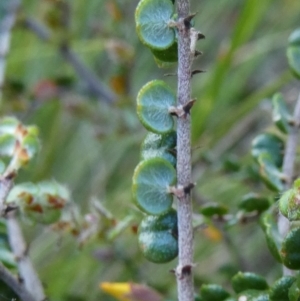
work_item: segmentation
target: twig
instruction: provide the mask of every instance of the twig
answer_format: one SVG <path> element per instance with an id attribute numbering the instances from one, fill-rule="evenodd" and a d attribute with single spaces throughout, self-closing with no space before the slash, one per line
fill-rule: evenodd
<path id="1" fill-rule="evenodd" d="M 15 216 L 14 212 L 7 214 L 7 230 L 10 246 L 15 257 L 17 261 L 18 269 L 21 278 L 23 282 L 25 287 L 34 297 L 32 300 L 37 301 L 41 301 L 46 299 L 44 292 L 43 287 L 39 278 L 36 272 L 28 255 L 28 250 L 25 242 L 23 236 L 21 229 Z"/>
<path id="2" fill-rule="evenodd" d="M 97 77 L 79 58 L 72 50 L 67 43 L 63 43 L 59 47 L 59 51 L 66 61 L 73 67 L 75 71 L 78 75 L 87 85 L 91 93 L 110 104 L 114 103 L 117 99 L 117 96 L 97 78 Z M 44 25 L 33 19 L 28 18 L 25 19 L 23 24 L 29 29 L 36 34 L 37 37 L 46 42 L 51 42 L 51 34 L 48 28 Z"/>
<path id="3" fill-rule="evenodd" d="M 193 261 L 193 237 L 192 214 L 192 206 L 190 194 L 186 194 L 178 199 L 178 228 L 179 254 L 178 265 L 176 269 L 178 296 L 178 301 L 194 301 L 193 272 L 192 274 Z M 190 49 L 190 38 L 189 29 L 184 25 L 184 20 L 189 14 L 189 0 L 178 0 L 177 4 L 179 20 L 178 23 L 178 87 L 177 89 L 178 101 L 177 105 L 185 105 L 191 98 L 191 69 L 192 55 Z M 178 185 L 185 187 L 191 183 L 191 123 L 190 114 L 185 118 L 179 118 L 177 122 L 177 177 Z"/>
<path id="4" fill-rule="evenodd" d="M 283 166 L 282 170 L 286 180 L 285 188 L 288 189 L 291 185 L 293 180 L 294 172 L 294 167 L 297 149 L 299 129 L 298 129 L 300 122 L 300 93 L 295 107 L 293 117 L 295 125 L 290 128 L 289 134 L 287 139 L 283 162 Z M 289 223 L 288 219 L 279 212 L 278 223 L 278 229 L 281 237 L 285 237 L 289 229 Z M 285 267 L 284 266 L 283 271 L 283 275 L 290 275 L 294 272 Z"/>
<path id="5" fill-rule="evenodd" d="M 20 297 L 22 301 L 36 301 L 19 280 L 17 277 L 13 276 L 9 270 L 4 266 L 3 266 L 1 262 L 0 263 L 0 279 L 5 283 Z"/>
<path id="6" fill-rule="evenodd" d="M 13 0 L 9 1 L 6 1 L 6 5 L 1 5 L 3 6 L 0 12 L 1 17 L 0 22 L 0 101 L 1 103 L 2 93 L 2 89 L 4 81 L 4 76 L 6 63 L 5 59 L 9 49 L 10 43 L 11 33 L 11 29 L 13 26 L 15 22 L 16 16 L 16 12 L 19 6 L 19 0 Z"/>

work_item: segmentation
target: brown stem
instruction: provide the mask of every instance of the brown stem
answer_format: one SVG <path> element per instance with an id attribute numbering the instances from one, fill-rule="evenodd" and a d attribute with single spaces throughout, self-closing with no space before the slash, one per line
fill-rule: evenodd
<path id="1" fill-rule="evenodd" d="M 37 301 L 41 301 L 46 299 L 44 292 L 43 287 L 39 278 L 36 272 L 28 255 L 28 249 L 23 237 L 22 231 L 14 214 L 14 212 L 7 215 L 7 230 L 10 246 L 15 257 L 17 261 L 18 268 L 19 274 L 23 282 L 25 287 L 29 293 L 30 293 L 35 297 L 31 300 Z"/>
<path id="2" fill-rule="evenodd" d="M 194 301 L 193 275 L 192 271 L 193 261 L 193 237 L 192 214 L 192 206 L 190 194 L 186 194 L 178 200 L 178 226 L 179 254 L 178 265 L 176 269 L 177 284 L 178 290 L 178 301 Z M 178 98 L 177 106 L 186 104 L 190 101 L 191 87 L 191 68 L 192 56 L 190 48 L 190 31 L 183 19 L 189 15 L 189 0 L 178 0 L 177 4 L 179 20 L 178 23 L 178 88 L 177 92 Z M 177 122 L 177 177 L 178 185 L 185 187 L 191 183 L 191 120 L 189 115 L 185 118 L 179 118 Z"/>
<path id="3" fill-rule="evenodd" d="M 294 172 L 294 167 L 296 155 L 298 141 L 298 137 L 299 131 L 298 127 L 300 123 L 300 93 L 297 102 L 295 108 L 293 117 L 295 125 L 290 128 L 289 134 L 287 140 L 286 145 L 283 162 L 283 167 L 282 169 L 285 176 L 286 180 L 285 188 L 287 189 L 292 185 Z M 289 229 L 289 223 L 288 219 L 279 212 L 278 222 L 278 226 L 279 232 L 281 237 L 285 237 Z M 283 267 L 283 275 L 290 275 L 294 272 L 285 267 Z"/>

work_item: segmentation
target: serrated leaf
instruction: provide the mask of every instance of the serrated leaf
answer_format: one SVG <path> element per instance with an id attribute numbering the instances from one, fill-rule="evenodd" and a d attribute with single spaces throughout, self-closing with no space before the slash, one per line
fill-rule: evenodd
<path id="1" fill-rule="evenodd" d="M 282 140 L 277 136 L 273 134 L 269 133 L 265 133 L 258 135 L 252 142 L 251 154 L 257 161 L 261 154 L 268 154 L 270 159 L 270 160 L 274 162 L 275 166 L 280 167 L 282 164 L 283 156 L 284 144 Z"/>
<path id="2" fill-rule="evenodd" d="M 176 133 L 177 132 L 173 131 L 164 135 L 162 135 L 149 132 L 142 143 L 141 152 L 141 160 L 145 160 L 153 158 L 158 157 L 162 158 L 168 161 L 175 167 L 176 165 Z"/>
<path id="3" fill-rule="evenodd" d="M 222 301 L 229 297 L 230 296 L 228 292 L 221 286 L 216 284 L 203 284 L 200 289 L 200 293 L 202 297 L 205 301 Z"/>
<path id="4" fill-rule="evenodd" d="M 270 206 L 269 198 L 263 197 L 255 193 L 249 193 L 243 197 L 239 205 L 239 209 L 240 208 L 247 212 L 257 211 L 261 212 L 267 210 Z"/>
<path id="5" fill-rule="evenodd" d="M 260 169 L 259 170 L 260 176 L 263 181 L 268 188 L 274 191 L 279 192 L 283 190 L 284 186 L 282 180 L 282 174 L 279 169 L 275 166 L 274 162 L 270 156 L 266 153 L 259 154 L 258 161 Z"/>
<path id="6" fill-rule="evenodd" d="M 139 118 L 141 122 L 149 131 L 160 134 L 165 134 L 171 131 L 174 123 L 173 119 L 168 110 L 170 107 L 175 105 L 176 99 L 175 95 L 171 89 L 163 81 L 157 80 L 153 80 L 142 87 L 138 94 L 137 99 L 137 113 Z"/>
<path id="7" fill-rule="evenodd" d="M 268 285 L 266 281 L 263 277 L 259 275 L 254 273 L 248 272 L 242 273 L 244 272 L 239 272 L 231 279 L 232 286 L 235 292 L 238 293 L 251 289 L 260 290 L 264 290 L 268 289 Z"/>
<path id="8" fill-rule="evenodd" d="M 279 251 L 281 244 L 282 239 L 278 232 L 277 221 L 272 211 L 271 207 L 269 210 L 263 213 L 260 219 L 260 224 L 265 235 L 267 244 L 269 249 L 271 253 L 278 262 L 282 262 L 282 260 Z"/>
<path id="9" fill-rule="evenodd" d="M 167 161 L 161 158 L 154 158 L 142 162 L 136 167 L 133 178 L 133 185 L 132 187 L 134 200 L 139 208 L 143 211 L 149 214 L 158 215 L 162 214 L 168 211 L 171 207 L 173 201 L 173 197 L 168 191 L 168 187 L 174 184 L 176 179 L 176 172 L 173 166 Z"/>
<path id="10" fill-rule="evenodd" d="M 173 3 L 169 0 L 141 0 L 138 5 L 136 9 L 135 16 L 136 27 L 138 35 L 141 41 L 146 45 L 151 48 L 162 50 L 170 47 L 174 43 L 175 39 L 175 30 L 169 26 L 169 22 L 171 19 L 174 12 L 174 7 Z"/>
<path id="11" fill-rule="evenodd" d="M 278 93 L 273 96 L 272 100 L 273 110 L 273 121 L 279 130 L 286 134 L 289 132 L 289 121 L 293 119 L 289 112 L 283 97 L 281 93 Z"/>
<path id="12" fill-rule="evenodd" d="M 295 277 L 291 276 L 284 276 L 275 281 L 270 289 L 270 301 L 290 301 L 288 294 L 289 294 L 289 290 L 292 285 L 296 279 Z"/>

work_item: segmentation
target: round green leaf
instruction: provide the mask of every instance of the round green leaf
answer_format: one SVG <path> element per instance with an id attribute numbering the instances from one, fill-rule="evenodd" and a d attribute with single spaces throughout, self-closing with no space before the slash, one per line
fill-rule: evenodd
<path id="1" fill-rule="evenodd" d="M 299 274 L 291 286 L 288 291 L 288 295 L 289 301 L 299 301 L 300 297 L 300 283 Z"/>
<path id="2" fill-rule="evenodd" d="M 273 134 L 269 133 L 265 133 L 258 135 L 252 142 L 252 148 L 251 152 L 253 157 L 256 159 L 263 153 L 267 153 L 272 161 L 274 162 L 275 166 L 280 167 L 282 164 L 283 156 L 284 144 L 282 140 L 277 136 Z"/>
<path id="3" fill-rule="evenodd" d="M 273 121 L 279 130 L 286 134 L 289 132 L 289 122 L 292 118 L 292 117 L 289 112 L 283 97 L 281 93 L 278 93 L 273 96 L 272 102 L 273 108 Z"/>
<path id="4" fill-rule="evenodd" d="M 177 136 L 175 131 L 172 132 L 162 135 L 149 132 L 146 137 L 142 144 L 141 151 L 141 160 L 147 160 L 151 158 L 159 157 L 169 161 L 175 168 L 176 164 L 176 142 Z"/>
<path id="5" fill-rule="evenodd" d="M 287 56 L 289 65 L 292 71 L 295 76 L 296 77 L 300 79 L 300 46 L 289 46 L 287 50 Z"/>
<path id="6" fill-rule="evenodd" d="M 200 289 L 200 293 L 204 300 L 207 301 L 222 301 L 229 297 L 230 296 L 228 292 L 221 286 L 216 284 L 203 284 Z"/>
<path id="7" fill-rule="evenodd" d="M 168 262 L 174 259 L 178 254 L 177 229 L 177 214 L 175 210 L 171 209 L 170 211 L 165 214 L 158 216 L 148 216 L 143 219 L 140 225 L 139 230 L 139 234 L 138 238 L 140 247 L 145 257 L 150 261 L 157 263 L 163 263 Z"/>
<path id="8" fill-rule="evenodd" d="M 176 179 L 176 172 L 173 166 L 167 161 L 161 158 L 154 158 L 142 162 L 136 167 L 133 178 L 133 196 L 136 203 L 139 208 L 146 213 L 155 215 L 159 215 L 164 213 L 168 211 L 171 207 L 173 201 L 173 197 L 168 191 L 168 187 L 174 184 Z"/>
<path id="9" fill-rule="evenodd" d="M 275 165 L 274 162 L 270 156 L 266 153 L 261 153 L 258 158 L 259 167 L 260 167 L 259 171 L 260 175 L 261 178 L 268 188 L 274 191 L 279 192 L 283 190 L 284 186 L 282 180 L 282 174 L 279 170 Z"/>
<path id="10" fill-rule="evenodd" d="M 270 290 L 270 301 L 290 301 L 288 296 L 289 292 L 289 288 L 291 287 L 295 280 L 295 277 L 291 276 L 284 276 L 282 277 L 276 281 L 275 281 Z"/>
<path id="11" fill-rule="evenodd" d="M 281 256 L 279 252 L 279 251 L 281 244 L 281 238 L 278 231 L 277 222 L 277 215 L 276 218 L 274 214 L 272 211 L 272 206 L 269 210 L 263 213 L 260 220 L 260 224 L 262 228 L 265 235 L 267 244 L 270 251 L 273 256 L 278 262 L 282 262 Z"/>
<path id="12" fill-rule="evenodd" d="M 269 301 L 269 295 L 267 291 L 260 291 L 252 289 L 244 291 L 238 295 L 238 300 L 256 301 Z"/>
<path id="13" fill-rule="evenodd" d="M 177 42 L 175 42 L 168 48 L 163 50 L 151 49 L 151 51 L 156 58 L 163 62 L 177 62 L 178 60 L 178 46 Z"/>
<path id="14" fill-rule="evenodd" d="M 296 270 L 300 269 L 300 228 L 294 228 L 289 231 L 287 235 L 284 239 L 282 245 L 281 251 L 280 252 L 283 264 L 290 269 L 295 270 Z"/>
<path id="15" fill-rule="evenodd" d="M 215 203 L 207 203 L 201 207 L 200 212 L 205 216 L 210 217 L 216 215 L 222 216 L 223 215 L 227 214 L 229 210 L 227 209 L 229 208 L 221 204 Z"/>
<path id="16" fill-rule="evenodd" d="M 269 208 L 270 204 L 268 198 L 257 195 L 259 194 L 253 193 L 249 193 L 243 197 L 239 205 L 240 208 L 247 212 L 257 211 L 262 212 L 260 211 L 264 211 Z"/>
<path id="17" fill-rule="evenodd" d="M 299 28 L 295 30 L 294 30 L 290 36 L 288 40 L 289 41 L 289 45 L 292 46 L 296 46 L 300 47 L 300 28 Z"/>
<path id="18" fill-rule="evenodd" d="M 168 133 L 172 130 L 174 122 L 172 117 L 168 111 L 169 107 L 174 106 L 176 101 L 176 97 L 171 88 L 166 85 L 163 81 L 157 80 L 153 80 L 145 85 L 139 92 L 137 98 L 137 113 L 140 120 L 147 130 L 155 133 L 162 134 Z"/>
<path id="19" fill-rule="evenodd" d="M 138 35 L 141 41 L 150 48 L 162 50 L 170 47 L 174 43 L 175 39 L 175 30 L 169 26 L 169 22 L 172 18 L 174 11 L 174 7 L 173 3 L 169 0 L 141 0 L 138 5 L 136 9 L 135 16 L 136 27 Z"/>
<path id="20" fill-rule="evenodd" d="M 254 273 L 249 272 L 241 273 L 243 272 L 239 272 L 231 279 L 233 290 L 237 293 L 243 292 L 243 291 L 251 289 L 260 290 L 264 290 L 268 289 L 268 285 L 265 279 L 261 276 Z"/>

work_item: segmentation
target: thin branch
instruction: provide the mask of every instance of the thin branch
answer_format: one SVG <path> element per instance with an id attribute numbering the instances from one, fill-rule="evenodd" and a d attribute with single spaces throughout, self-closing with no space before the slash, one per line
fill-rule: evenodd
<path id="1" fill-rule="evenodd" d="M 10 1 L 4 1 L 5 4 L 0 4 L 0 13 L 1 17 L 0 22 L 0 103 L 2 96 L 2 89 L 4 81 L 4 77 L 6 62 L 6 56 L 8 52 L 10 45 L 11 34 L 11 30 L 15 22 L 16 17 L 16 13 L 19 6 L 19 0 L 12 0 Z"/>
<path id="2" fill-rule="evenodd" d="M 22 283 L 23 282 L 20 282 L 18 278 L 12 275 L 10 271 L 4 266 L 3 266 L 1 262 L 0 263 L 0 279 L 5 283 L 20 297 L 22 301 L 35 301 L 35 300 L 32 296 L 27 290 Z"/>
<path id="3" fill-rule="evenodd" d="M 22 231 L 15 216 L 14 212 L 7 214 L 7 230 L 10 246 L 15 257 L 17 261 L 18 269 L 20 276 L 25 287 L 34 297 L 33 301 L 41 301 L 46 299 L 43 288 L 42 284 L 36 272 L 28 255 L 28 249 L 23 237 Z"/>
<path id="4" fill-rule="evenodd" d="M 286 181 L 285 188 L 288 189 L 292 184 L 294 173 L 294 168 L 297 149 L 299 129 L 300 119 L 300 93 L 297 102 L 295 108 L 293 117 L 295 125 L 290 128 L 290 131 L 287 139 L 283 162 L 283 174 L 285 175 Z M 289 223 L 288 219 L 279 212 L 278 223 L 278 229 L 281 237 L 285 237 L 289 230 Z M 284 275 L 290 275 L 294 273 L 285 267 L 284 266 L 283 271 Z"/>
<path id="5" fill-rule="evenodd" d="M 193 261 L 193 236 L 192 213 L 192 206 L 190 194 L 186 194 L 182 197 L 178 198 L 178 232 L 179 252 L 178 265 L 176 269 L 178 296 L 178 301 L 194 301 L 193 272 L 192 274 Z M 178 87 L 177 89 L 178 101 L 177 105 L 186 105 L 191 98 L 191 71 L 192 55 L 190 49 L 190 36 L 189 29 L 185 26 L 184 18 L 188 17 L 190 12 L 189 0 L 178 0 L 177 4 L 179 20 L 178 23 Z M 178 185 L 185 187 L 191 183 L 191 123 L 190 114 L 185 118 L 179 118 L 177 122 L 177 177 Z"/>
<path id="6" fill-rule="evenodd" d="M 106 102 L 110 104 L 114 103 L 117 99 L 117 96 L 113 92 L 98 79 L 97 75 L 92 72 L 80 59 L 72 50 L 67 43 L 62 43 L 59 47 L 59 52 L 68 63 L 73 67 L 75 71 L 81 79 L 87 84 L 88 88 L 91 92 L 93 94 Z M 29 29 L 36 34 L 37 37 L 46 42 L 51 42 L 51 33 L 47 27 L 37 21 L 30 18 L 24 19 L 24 25 Z"/>

